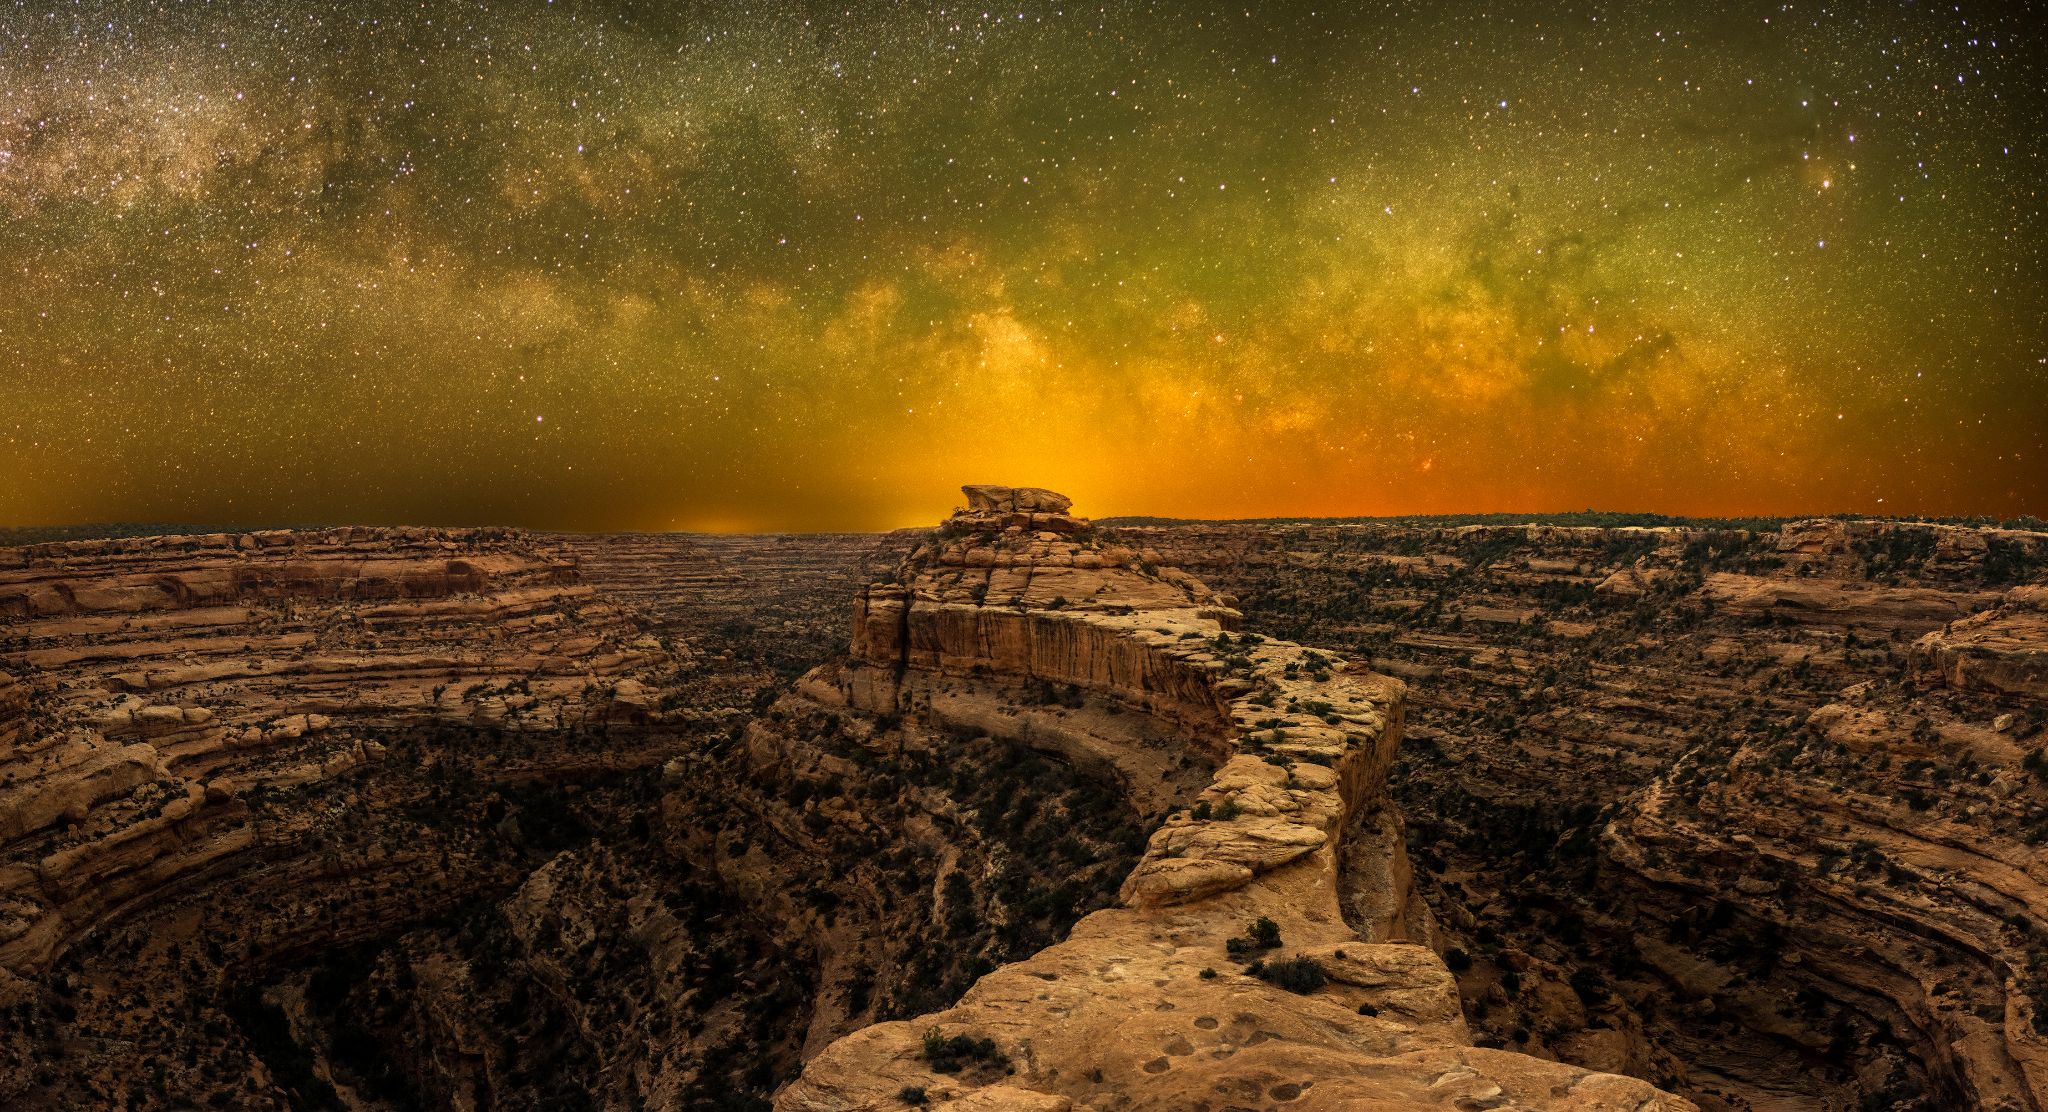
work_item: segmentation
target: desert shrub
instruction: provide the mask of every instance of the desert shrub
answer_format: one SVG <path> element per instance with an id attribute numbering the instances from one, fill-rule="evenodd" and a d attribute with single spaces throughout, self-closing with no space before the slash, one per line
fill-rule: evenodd
<path id="1" fill-rule="evenodd" d="M 1009 1060 L 992 1039 L 974 1037 L 964 1033 L 947 1037 L 935 1026 L 926 1030 L 923 1036 L 922 1056 L 934 1071 L 940 1073 L 957 1073 L 967 1064 L 983 1063 L 996 1066 L 1006 1066 Z"/>
<path id="2" fill-rule="evenodd" d="M 1226 940 L 1226 950 L 1233 955 L 1243 955 L 1262 950 L 1277 948 L 1280 944 L 1279 928 L 1273 920 L 1263 916 L 1250 924 L 1245 935 L 1230 938 Z"/>
<path id="3" fill-rule="evenodd" d="M 1979 570 L 1987 585 L 1998 586 L 2029 581 L 2041 568 L 2042 560 L 2016 541 L 1995 538 L 1988 540 L 1986 557 L 1980 562 Z"/>
<path id="4" fill-rule="evenodd" d="M 1279 987 L 1298 994 L 1307 994 L 1327 984 L 1327 977 L 1320 965 L 1313 959 L 1299 955 L 1288 959 L 1271 962 L 1255 962 L 1247 968 L 1247 972 Z"/>

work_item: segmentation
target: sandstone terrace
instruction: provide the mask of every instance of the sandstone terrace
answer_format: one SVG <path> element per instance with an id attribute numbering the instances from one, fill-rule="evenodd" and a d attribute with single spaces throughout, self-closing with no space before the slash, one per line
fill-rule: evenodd
<path id="1" fill-rule="evenodd" d="M 508 531 L 364 531 L 345 544 L 483 561 L 510 553 L 598 591 L 624 650 L 644 636 L 676 661 L 655 664 L 647 721 L 591 715 L 581 683 L 528 704 L 518 691 L 367 702 L 360 716 L 255 751 L 303 766 L 337 739 L 411 754 L 438 749 L 474 790 L 452 825 L 487 830 L 494 808 L 532 827 L 435 857 L 449 835 L 425 827 L 377 827 L 432 771 L 383 758 L 287 789 L 262 806 L 291 836 L 204 869 L 181 847 L 153 903 L 121 905 L 13 997 L 37 1035 L 0 1093 L 234 1092 L 250 1104 L 272 1100 L 273 1070 L 375 1097 L 377 1085 L 442 1103 L 466 1092 L 589 1094 L 605 1107 L 678 1099 L 679 1094 L 763 1095 L 841 1034 L 958 998 L 988 963 L 1045 955 L 1064 980 L 1094 974 L 1048 946 L 1073 918 L 1020 917 L 1066 874 L 1086 893 L 1075 914 L 1113 901 L 1132 851 L 1117 826 L 1183 812 L 1159 828 L 1206 860 L 1189 813 L 1271 787 L 1217 776 L 1202 744 L 1186 768 L 1160 757 L 1187 722 L 1222 720 L 1158 703 L 1108 712 L 1097 689 L 932 657 L 915 715 L 816 707 L 817 673 L 791 696 L 781 684 L 845 643 L 857 586 L 884 572 L 917 538 L 543 538 Z M 2040 640 L 2033 596 L 2012 587 L 2040 555 L 2028 532 L 1822 521 L 1777 530 L 1182 526 L 1088 531 L 1239 596 L 1243 627 L 1219 657 L 1256 676 L 1262 633 L 1406 679 L 1409 739 L 1393 754 L 1387 800 L 1355 807 L 1338 845 L 1395 847 L 1417 863 L 1409 933 L 1454 958 L 1459 1023 L 1481 1044 L 1647 1077 L 1708 1107 L 1850 1099 L 1875 1107 L 2031 1106 Z M 1281 928 L 1333 977 L 1325 993 L 1366 993 L 1354 923 L 1388 923 L 1391 856 L 1339 855 L 1336 917 Z M 280 677 L 219 677 L 190 701 L 236 715 L 302 698 Z M 472 640 L 475 617 L 414 618 L 358 656 L 411 655 L 421 642 Z M 341 592 L 282 621 L 283 634 L 319 639 L 371 599 Z M 1454 1028 L 1435 988 L 1383 1013 L 1443 1041 Z M 0 706 L 40 738 L 60 704 L 0 679 Z M 224 930 L 207 908 L 284 901 L 255 941 Z M 700 1008 L 703 988 L 738 971 L 785 991 Z M 119 831 L 156 801 L 110 798 L 88 806 L 85 829 Z M 1180 933 L 1191 959 L 1246 929 L 1231 913 Z M 1074 869 L 1055 829 L 1028 821 L 1009 834 L 1038 784 L 1036 811 L 1073 816 Z M 1133 1061 L 1134 1079 L 1173 1084 L 1190 1075 L 1172 1053 Z M 88 582 L 166 555 L 73 556 Z M 1071 624 L 1081 591 L 1008 594 Z M 160 1055 L 162 1081 L 122 1065 L 108 1033 Z M 370 870 L 355 846 L 409 841 L 429 851 Z M 234 1033 L 281 1015 L 296 1034 L 261 1049 Z M 530 637 L 502 646 L 509 682 L 535 675 Z M 138 979 L 106 983 L 95 953 L 138 955 Z M 987 784 L 961 783 L 947 754 L 1008 770 Z M 138 1038 L 137 1007 L 192 1017 Z M 177 644 L 161 629 L 63 635 Z M 231 827 L 218 800 L 180 832 Z M 367 905 L 391 921 L 321 917 L 332 907 Z M 113 700 L 113 663 L 93 663 L 89 681 Z M 1210 957 L 1219 984 L 1261 984 Z M 1031 740 L 1004 740 L 1017 719 L 1048 726 Z M 1112 598 L 1086 617 L 1143 618 Z M 476 1063 L 450 1075 L 448 1049 L 468 1046 Z M 907 744 L 876 757 L 874 725 Z M 323 838 L 342 865 L 304 858 Z M 380 892 L 437 893 L 409 908 Z M 1220 1025 L 1241 1046 L 1262 1029 Z"/>

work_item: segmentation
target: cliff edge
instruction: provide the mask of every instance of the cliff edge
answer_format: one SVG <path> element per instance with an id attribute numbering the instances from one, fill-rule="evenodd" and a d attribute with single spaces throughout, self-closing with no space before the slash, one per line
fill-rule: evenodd
<path id="1" fill-rule="evenodd" d="M 1111 774 L 1141 811 L 1167 810 L 1114 906 L 1083 918 L 1064 941 L 980 977 L 955 1006 L 910 1020 L 876 1023 L 824 1045 L 774 1101 L 781 1112 L 841 1112 L 926 1106 L 954 1110 L 1321 1108 L 1509 1108 L 1680 1110 L 1694 1106 L 1638 1080 L 1471 1045 L 1452 974 L 1426 943 L 1432 926 L 1414 891 L 1385 779 L 1402 727 L 1404 685 L 1327 653 L 1238 631 L 1233 599 L 1098 536 L 1064 496 L 1029 488 L 967 486 L 968 503 L 857 601 L 850 657 L 807 674 L 790 700 L 843 709 L 887 723 L 870 743 L 892 745 L 897 722 L 989 732 Z M 1037 714 L 1014 690 L 1057 683 L 1094 698 L 1082 716 Z M 748 739 L 765 765 L 792 743 L 765 727 Z"/>

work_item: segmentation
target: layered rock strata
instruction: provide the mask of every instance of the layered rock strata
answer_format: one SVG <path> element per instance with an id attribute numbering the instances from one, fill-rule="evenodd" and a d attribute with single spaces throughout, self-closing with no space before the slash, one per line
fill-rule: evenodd
<path id="1" fill-rule="evenodd" d="M 245 1075 L 226 1017 L 234 987 L 269 967 L 371 938 L 517 879 L 520 836 L 501 836 L 453 800 L 480 787 L 586 780 L 661 763 L 675 748 L 650 727 L 675 716 L 657 704 L 687 658 L 582 584 L 572 558 L 509 530 L 336 529 L 53 543 L 0 551 L 0 1008 L 10 1009 L 24 1036 L 0 1049 L 0 1102 L 27 1107 L 101 1102 L 150 1055 L 170 1064 L 154 1074 L 159 1092 L 193 1095 L 215 1069 Z M 165 1028 L 166 1011 L 190 1022 Z"/>
<path id="2" fill-rule="evenodd" d="M 1942 629 L 1926 634 L 1914 645 L 1914 662 L 1920 675 L 1955 690 L 2010 696 L 2037 703 L 2048 702 L 2048 586 L 2028 586 L 2013 590 L 2002 598 L 1997 606 L 1945 624 Z"/>
<path id="3" fill-rule="evenodd" d="M 1106 777 L 962 725 L 914 731 L 794 699 L 770 708 L 778 687 L 842 647 L 862 547 L 845 538 L 544 537 L 501 531 L 353 530 L 222 538 L 161 537 L 10 553 L 23 597 L 93 599 L 117 581 L 136 615 L 90 627 L 75 601 L 0 627 L 8 653 L 70 652 L 0 669 L 0 737 L 12 732 L 24 770 L 80 715 L 80 743 L 101 742 L 95 711 L 128 693 L 178 699 L 177 731 L 225 724 L 199 807 L 170 824 L 144 822 L 160 796 L 95 803 L 82 823 L 42 813 L 42 789 L 10 796 L 21 924 L 47 924 L 53 947 L 1 972 L 0 1105 L 14 1107 L 760 1107 L 809 1050 L 874 1019 L 945 1007 L 983 971 L 1059 939 L 1076 917 L 1108 904 L 1146 843 L 1142 815 Z M 1164 745 L 1144 715 L 1107 715 L 1091 693 L 1043 684 L 1006 693 L 1050 730 L 1085 718 L 1105 735 Z M 110 863 L 115 846 L 136 855 L 82 890 L 47 891 L 29 882 L 53 850 Z M 189 591 L 167 582 L 227 581 L 248 617 L 175 608 Z M 361 760 L 290 780 L 274 773 L 342 741 Z M 363 569 L 343 584 L 273 566 L 307 562 Z M 504 564 L 481 579 L 441 575 L 440 559 Z M 297 726 L 254 747 L 232 744 L 250 724 Z M 556 658 L 580 661 L 589 674 L 568 691 L 556 686 Z M 553 593 L 515 615 L 502 614 L 509 593 L 542 587 Z M 224 662 L 237 668 L 207 680 L 172 671 Z M 984 698 L 954 704 L 961 716 L 1007 711 Z M 213 791 L 229 775 L 248 785 L 237 798 Z"/>
<path id="4" fill-rule="evenodd" d="M 2022 530 L 1860 521 L 1637 527 L 1353 524 L 1088 528 L 1057 495 L 988 488 L 946 532 L 855 537 L 538 537 L 505 531 L 360 530 L 151 538 L 9 551 L 0 632 L 0 752 L 9 878 L 81 865 L 76 886 L 13 888 L 11 939 L 47 920 L 52 956 L 0 969 L 0 1103 L 10 1107 L 755 1107 L 816 1058 L 787 1100 L 1044 1107 L 1116 1105 L 1127 1091 L 1177 1107 L 1286 1107 L 1316 1093 L 1292 1062 L 1385 1079 L 1409 1067 L 1357 1056 L 1364 1035 L 1324 1005 L 1347 991 L 1410 1034 L 1409 1053 L 1454 1054 L 1453 1007 L 1488 1064 L 1544 1057 L 1645 1078 L 1709 1108 L 2039 1109 L 2040 1001 L 2048 996 L 2038 848 L 2048 837 L 2038 594 L 2048 537 Z M 1329 713 L 1264 686 L 1277 636 L 1305 642 L 1294 673 L 1382 690 L 1363 666 L 1407 681 L 1383 807 L 1365 786 L 1310 791 L 1324 766 L 1267 752 Z M 1288 1066 L 1226 1098 L 1199 1095 L 1214 1054 Z M 154 780 L 119 792 L 134 745 L 202 789 L 193 813 Z M 596 633 L 588 688 L 551 672 L 570 633 Z M 242 727 L 288 727 L 260 745 L 212 746 L 193 710 Z M 861 615 L 860 651 L 787 690 L 787 681 L 850 645 L 847 604 Z M 1463 1091 L 1450 1071 L 1443 1090 L 1469 1106 L 1508 1105 L 1519 1089 Z M 452 657 L 466 670 L 440 694 L 424 658 Z M 861 593 L 872 571 L 921 546 L 900 575 Z M 1344 739 L 1327 773 L 1375 766 Z M 207 789 L 242 780 L 245 819 Z M 292 663 L 242 675 L 205 671 L 244 659 Z M 1160 1044 L 1132 1070 L 1106 1049 Z M 1242 604 L 1148 565 L 1192 570 Z M 1294 997 L 1248 971 L 1306 984 L 1323 987 Z M 1237 711 L 1270 689 L 1276 700 L 1245 725 Z M 1279 945 L 1245 937 L 1264 914 Z"/>
<path id="5" fill-rule="evenodd" d="M 869 587 L 857 604 L 851 659 L 813 671 L 795 698 L 906 723 L 970 721 L 1066 758 L 1110 769 L 1134 799 L 1181 798 L 1121 886 L 1121 905 L 1083 918 L 1065 941 L 982 976 L 955 1007 L 909 1020 L 874 1024 L 825 1046 L 775 1101 L 779 1110 L 880 1109 L 922 1104 L 955 1109 L 1182 1108 L 1256 1106 L 1427 1108 L 1498 1107 L 1673 1109 L 1691 1107 L 1638 1081 L 1470 1045 L 1451 974 L 1427 945 L 1428 917 L 1406 887 L 1406 864 L 1386 801 L 1386 774 L 1401 732 L 1403 685 L 1329 654 L 1237 631 L 1237 610 L 1198 581 L 1102 539 L 1051 492 L 969 486 L 969 504 L 909 557 L 893 581 Z M 1012 684 L 1064 684 L 1106 699 L 1101 718 L 1138 716 L 1161 727 L 1145 744 L 1074 721 L 1060 728 L 1001 708 Z M 1371 893 L 1346 901 L 1339 879 Z M 1266 956 L 1252 965 L 1233 958 L 1252 947 Z"/>
<path id="6" fill-rule="evenodd" d="M 759 666 L 764 680 L 788 683 L 821 660 L 844 652 L 846 645 L 845 600 L 898 562 L 908 549 L 912 530 L 896 534 L 565 534 L 548 538 L 576 560 L 583 580 L 609 600 L 634 609 L 657 633 L 685 641 L 702 641 L 712 655 L 729 654 L 719 665 Z"/>
<path id="7" fill-rule="evenodd" d="M 1353 652 L 1410 681 L 1409 732 L 1392 783 L 1445 944 L 1460 953 L 1459 985 L 1478 1041 L 1649 1078 L 1710 1108 L 2035 1109 L 2048 1102 L 2039 1070 L 2048 953 L 2040 890 L 2048 815 L 2037 671 L 2044 641 L 2034 580 L 2048 564 L 2048 536 L 2022 530 L 1908 523 L 1818 520 L 1777 525 L 1635 527 L 1357 524 L 1118 527 L 1112 535 L 1156 560 L 1179 563 L 1243 597 L 1248 628 Z"/>

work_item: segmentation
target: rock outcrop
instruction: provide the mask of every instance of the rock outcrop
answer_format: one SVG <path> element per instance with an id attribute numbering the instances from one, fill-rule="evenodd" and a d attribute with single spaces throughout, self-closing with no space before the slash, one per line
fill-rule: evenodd
<path id="1" fill-rule="evenodd" d="M 987 487 L 939 528 L 872 537 L 543 536 L 504 530 L 359 529 L 102 540 L 0 550 L 0 1097 L 6 1108 L 560 1107 L 1010 1108 L 1587 1107 L 2042 1109 L 2048 970 L 2041 848 L 2048 840 L 2040 593 L 2048 536 L 2023 530 L 1856 520 L 1715 525 L 1089 524 L 1055 493 Z"/>
<path id="2" fill-rule="evenodd" d="M 1914 662 L 1922 674 L 1955 689 L 2008 695 L 2035 701 L 2048 701 L 2048 587 L 2032 586 L 2014 589 L 1997 606 L 1947 624 L 1940 630 L 1926 634 L 1914 645 Z"/>
<path id="3" fill-rule="evenodd" d="M 1350 652 L 1410 681 L 1409 730 L 1390 787 L 1408 820 L 1422 891 L 1461 967 L 1457 977 L 1477 1041 L 1641 1076 L 1711 1108 L 2038 1109 L 2048 1105 L 2042 1070 L 2048 976 L 2041 845 L 2048 841 L 2048 778 L 2036 668 L 2045 643 L 2034 580 L 2048 564 L 2048 535 L 2010 529 L 1820 519 L 1777 527 L 1327 524 L 1115 527 L 1110 534 L 1156 561 L 1177 563 L 1243 598 L 1246 628 Z"/>
<path id="4" fill-rule="evenodd" d="M 1018 513 L 1048 515 L 1054 517 L 1065 517 L 1072 504 L 1066 496 L 1040 488 L 1018 488 L 990 485 L 966 485 L 961 490 L 968 500 L 968 512 L 973 515 Z"/>
<path id="5" fill-rule="evenodd" d="M 909 538 L 544 537 L 510 531 L 349 530 L 219 537 L 153 537 L 5 552 L 8 597 L 31 599 L 0 625 L 0 747 L 10 964 L 0 970 L 0 1104 L 11 1109 L 249 1107 L 756 1107 L 799 1067 L 804 1052 L 873 1019 L 948 1005 L 985 969 L 1044 948 L 1083 914 L 1109 904 L 1145 845 L 1144 815 L 1104 777 L 966 728 L 883 731 L 869 717 L 774 697 L 846 641 L 848 608 L 871 552 L 892 565 Z M 1018 704 L 958 701 L 960 715 L 1015 712 L 1059 733 L 1077 716 L 1165 749 L 1144 715 L 1102 716 L 1088 692 L 1046 685 L 1014 691 Z M 754 718 L 788 749 L 761 767 L 746 740 Z"/>
<path id="6" fill-rule="evenodd" d="M 852 657 L 807 676 L 801 698 L 909 722 L 950 722 L 975 695 L 1000 705 L 1007 683 L 1067 684 L 1108 699 L 1105 709 L 1161 723 L 1165 737 L 1135 749 L 1080 722 L 1055 732 L 1021 719 L 1006 724 L 1021 742 L 1109 767 L 1135 796 L 1182 776 L 1192 805 L 1171 811 L 1122 885 L 1120 905 L 1083 918 L 1065 941 L 982 976 L 953 1008 L 864 1028 L 825 1047 L 775 1100 L 778 1109 L 809 1112 L 904 1108 L 906 1101 L 954 1109 L 1182 1108 L 1248 1106 L 1431 1108 L 1494 1107 L 1673 1109 L 1691 1107 L 1638 1081 L 1469 1045 L 1451 974 L 1426 944 L 1428 918 L 1406 887 L 1405 861 L 1386 811 L 1386 774 L 1401 731 L 1402 684 L 1323 652 L 1239 632 L 1232 601 L 1122 545 L 1103 543 L 1061 496 L 970 486 L 969 505 L 908 558 L 893 582 L 870 586 L 857 605 Z M 1342 879 L 1374 889 L 1365 901 L 1343 899 Z M 1369 922 L 1346 918 L 1357 907 L 1377 908 Z"/>

